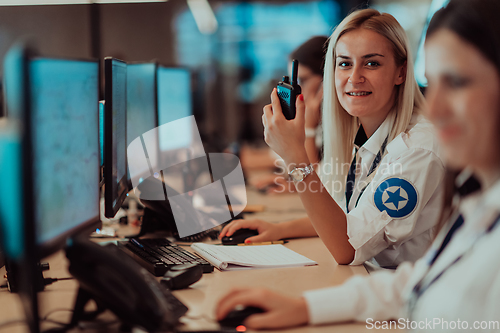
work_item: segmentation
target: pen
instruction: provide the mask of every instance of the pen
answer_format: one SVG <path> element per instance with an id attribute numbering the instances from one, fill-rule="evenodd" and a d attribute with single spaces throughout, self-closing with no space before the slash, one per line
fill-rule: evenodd
<path id="1" fill-rule="evenodd" d="M 265 242 L 247 243 L 241 243 L 237 245 L 240 246 L 245 246 L 260 245 L 264 245 L 281 244 L 285 244 L 289 242 L 285 240 L 280 240 L 278 241 L 269 241 Z"/>

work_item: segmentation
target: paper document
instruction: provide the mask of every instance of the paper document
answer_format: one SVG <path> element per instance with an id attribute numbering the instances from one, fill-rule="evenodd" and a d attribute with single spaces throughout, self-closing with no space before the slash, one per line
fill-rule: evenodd
<path id="1" fill-rule="evenodd" d="M 318 265 L 316 262 L 289 249 L 282 245 L 266 245 L 244 246 L 228 246 L 214 245 L 202 243 L 194 243 L 191 246 L 196 252 L 220 270 L 232 270 L 239 269 L 262 268 L 289 267 L 297 267 L 301 266 Z"/>

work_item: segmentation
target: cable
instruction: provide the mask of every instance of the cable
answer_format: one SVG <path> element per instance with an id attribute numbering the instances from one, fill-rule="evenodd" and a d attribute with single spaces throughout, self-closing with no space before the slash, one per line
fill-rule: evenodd
<path id="1" fill-rule="evenodd" d="M 12 320 L 1 323 L 0 324 L 0 330 L 4 329 L 4 328 L 12 325 L 21 323 L 25 325 L 27 325 L 28 324 L 26 320 L 24 319 L 15 319 L 17 320 Z M 45 321 L 49 322 L 63 326 L 66 326 L 67 324 L 59 322 L 52 320 L 44 319 L 40 319 L 40 321 Z"/>
<path id="2" fill-rule="evenodd" d="M 67 323 L 60 322 L 55 320 L 49 319 L 42 319 L 44 320 L 40 320 L 40 321 L 52 323 L 59 325 L 64 326 L 64 327 L 68 325 Z"/>
<path id="3" fill-rule="evenodd" d="M 48 320 L 48 318 L 51 314 L 62 311 L 74 312 L 74 310 L 69 308 L 58 308 L 53 310 L 52 310 L 47 313 L 41 320 Z"/>
<path id="4" fill-rule="evenodd" d="M 59 328 L 53 328 L 43 331 L 43 333 L 60 333 L 65 332 L 70 329 L 75 327 L 75 325 L 70 323 L 65 323 L 50 319 L 46 318 L 51 314 L 60 311 L 69 311 L 73 312 L 73 309 L 59 309 L 55 309 L 49 312 L 44 318 L 39 320 L 42 321 L 56 324 L 63 326 Z M 97 319 L 94 321 L 78 322 L 76 325 L 77 328 L 81 330 L 90 329 L 98 329 L 107 327 L 114 324 L 120 323 L 120 320 L 100 321 Z"/>
<path id="5" fill-rule="evenodd" d="M 70 280 L 76 279 L 73 277 L 66 277 L 64 278 L 56 278 L 57 281 Z"/>
<path id="6" fill-rule="evenodd" d="M 0 330 L 3 329 L 8 326 L 20 323 L 27 325 L 27 323 L 25 319 L 15 319 L 17 320 L 12 320 L 1 323 L 0 324 Z"/>
<path id="7" fill-rule="evenodd" d="M 44 278 L 44 285 L 46 286 L 58 281 L 67 280 L 71 280 L 75 278 L 73 277 L 66 277 L 64 278 Z"/>

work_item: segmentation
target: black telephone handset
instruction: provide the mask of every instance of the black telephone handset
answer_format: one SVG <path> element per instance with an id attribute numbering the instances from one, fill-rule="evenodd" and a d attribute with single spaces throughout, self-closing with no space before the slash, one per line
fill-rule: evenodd
<path id="1" fill-rule="evenodd" d="M 297 84 L 298 66 L 298 62 L 295 58 L 292 62 L 292 70 L 291 83 L 288 76 L 284 76 L 282 81 L 279 82 L 277 86 L 277 92 L 280 102 L 283 114 L 287 120 L 295 119 L 296 114 L 296 100 L 297 96 L 301 94 L 301 87 Z"/>
<path id="2" fill-rule="evenodd" d="M 69 271 L 78 281 L 80 285 L 72 321 L 72 326 L 76 325 L 80 319 L 89 319 L 89 313 L 84 312 L 85 304 L 92 298 L 101 310 L 109 309 L 119 317 L 123 323 L 131 327 L 139 326 L 149 331 L 154 331 L 175 326 L 179 318 L 187 312 L 188 308 L 177 299 L 148 272 L 112 244 L 101 246 L 84 239 L 73 239 L 66 250 L 66 254 L 70 262 Z"/>

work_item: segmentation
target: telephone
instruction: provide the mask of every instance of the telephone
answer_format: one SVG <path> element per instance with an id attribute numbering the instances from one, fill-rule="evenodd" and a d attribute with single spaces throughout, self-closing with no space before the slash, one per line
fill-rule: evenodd
<path id="1" fill-rule="evenodd" d="M 149 331 L 154 331 L 171 328 L 177 324 L 180 317 L 188 311 L 187 307 L 176 298 L 147 271 L 112 244 L 101 246 L 85 239 L 70 239 L 66 254 L 70 262 L 69 271 L 78 281 L 80 285 L 71 322 L 66 329 L 76 326 L 79 320 L 91 320 L 106 309 L 110 310 L 126 325 L 131 327 L 139 326 Z M 89 300 L 94 300 L 97 305 L 97 310 L 93 312 L 85 312 L 84 308 Z"/>

